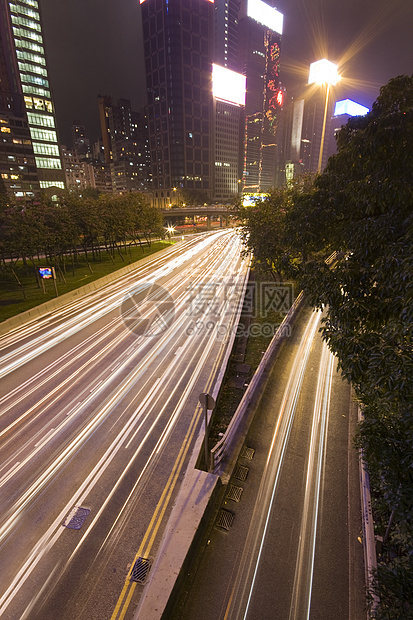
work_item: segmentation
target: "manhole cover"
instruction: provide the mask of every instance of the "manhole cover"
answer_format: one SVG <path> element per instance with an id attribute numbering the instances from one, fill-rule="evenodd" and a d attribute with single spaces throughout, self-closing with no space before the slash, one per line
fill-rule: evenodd
<path id="1" fill-rule="evenodd" d="M 139 583 L 144 584 L 151 566 L 151 562 L 146 558 L 138 557 L 133 567 L 131 572 L 130 581 Z"/>
<path id="2" fill-rule="evenodd" d="M 253 458 L 255 451 L 253 448 L 251 448 L 244 446 L 243 448 L 240 456 L 243 458 L 250 460 Z"/>
<path id="3" fill-rule="evenodd" d="M 234 501 L 238 502 L 240 501 L 243 490 L 243 488 L 230 484 L 228 492 L 226 497 Z"/>
<path id="4" fill-rule="evenodd" d="M 77 506 L 75 506 L 71 511 L 62 525 L 70 529 L 80 529 L 84 523 L 90 512 L 90 509 L 85 508 Z"/>
<path id="5" fill-rule="evenodd" d="M 227 531 L 231 528 L 234 518 L 234 514 L 231 512 L 227 510 L 223 509 L 221 509 L 219 513 L 216 525 L 216 527 L 227 530 Z"/>
<path id="6" fill-rule="evenodd" d="M 237 465 L 237 466 L 234 473 L 234 478 L 235 478 L 241 481 L 245 481 L 247 477 L 249 470 L 248 468 L 240 465 Z"/>

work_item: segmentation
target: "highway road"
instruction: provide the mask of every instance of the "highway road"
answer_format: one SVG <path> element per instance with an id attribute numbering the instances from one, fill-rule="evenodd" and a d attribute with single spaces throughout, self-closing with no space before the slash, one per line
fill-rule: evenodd
<path id="1" fill-rule="evenodd" d="M 212 390 L 225 355 L 248 269 L 246 261 L 241 257 L 241 240 L 234 231 L 221 231 L 175 244 L 172 250 L 155 257 L 133 272 L 100 289 L 0 338 L 0 556 L 1 560 L 0 617 L 5 620 L 64 620 L 75 617 L 91 620 L 132 618 L 140 594 L 136 581 L 130 579 L 131 567 L 148 572 L 198 433 L 202 431 L 202 412 L 197 400 L 200 393 Z"/>
<path id="2" fill-rule="evenodd" d="M 276 361 L 239 458 L 225 493 L 218 515 L 213 521 L 201 547 L 197 570 L 189 577 L 174 620 L 186 620 L 201 617 L 205 620 L 356 620 L 365 617 L 363 595 L 364 589 L 362 547 L 358 539 L 361 529 L 360 498 L 357 467 L 357 454 L 352 443 L 357 414 L 348 386 L 336 371 L 337 361 L 322 340 L 319 332 L 321 313 L 305 309 Z"/>

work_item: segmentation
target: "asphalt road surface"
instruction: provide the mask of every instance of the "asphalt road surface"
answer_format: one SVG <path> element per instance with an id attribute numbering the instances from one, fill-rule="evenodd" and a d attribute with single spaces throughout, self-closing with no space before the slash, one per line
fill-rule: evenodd
<path id="1" fill-rule="evenodd" d="M 241 254 L 241 240 L 234 231 L 221 231 L 176 244 L 173 249 L 152 259 L 138 269 L 102 288 L 0 338 L 0 556 L 1 560 L 0 617 L 5 620 L 127 619 L 132 618 L 139 594 L 130 578 L 130 571 L 139 557 L 153 558 L 196 438 L 202 429 L 202 412 L 197 400 L 200 392 L 212 391 L 230 340 L 248 268 Z"/>
<path id="2" fill-rule="evenodd" d="M 177 609 L 174 620 L 320 620 L 360 620 L 366 617 L 364 609 L 364 580 L 362 546 L 359 540 L 361 528 L 360 491 L 358 481 L 357 455 L 353 442 L 357 413 L 348 384 L 336 372 L 336 362 L 318 333 L 321 315 L 305 309 L 276 360 L 246 440 L 224 494 L 222 502 L 207 531 Z"/>

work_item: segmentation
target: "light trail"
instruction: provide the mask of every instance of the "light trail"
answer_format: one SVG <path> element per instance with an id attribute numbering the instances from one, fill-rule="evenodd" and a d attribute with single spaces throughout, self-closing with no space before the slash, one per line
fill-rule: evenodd
<path id="1" fill-rule="evenodd" d="M 312 314 L 307 324 L 300 347 L 297 352 L 282 401 L 255 504 L 246 540 L 241 552 L 237 570 L 234 575 L 223 620 L 245 620 L 255 617 L 254 592 L 258 586 L 260 565 L 265 552 L 267 554 L 266 543 L 271 522 L 275 499 L 281 479 L 281 471 L 294 421 L 296 406 L 301 393 L 304 375 L 320 318 L 320 312 Z M 308 620 L 310 616 L 311 597 L 319 506 L 326 446 L 334 357 L 323 342 L 320 362 L 318 371 L 314 406 L 311 417 L 311 430 L 306 468 L 306 477 L 301 514 L 297 516 L 300 520 L 294 577 L 290 598 L 289 620 Z"/>
<path id="2" fill-rule="evenodd" d="M 155 339 L 134 336 L 124 325 L 123 317 L 109 318 L 108 324 L 62 353 L 45 368 L 23 382 L 1 400 L 3 420 L 8 420 L 0 434 L 2 462 L 0 489 L 4 500 L 0 526 L 0 540 L 4 550 L 9 547 L 24 525 L 40 508 L 39 499 L 56 487 L 76 457 L 89 466 L 70 487 L 70 494 L 63 494 L 44 525 L 36 525 L 36 537 L 26 544 L 20 539 L 21 551 L 18 560 L 3 554 L 7 558 L 9 579 L 3 581 L 0 599 L 0 615 L 5 616 L 26 600 L 18 616 L 27 619 L 48 595 L 47 581 L 29 598 L 30 583 L 34 583 L 39 572 L 52 571 L 56 580 L 69 570 L 73 560 L 93 533 L 139 460 L 139 470 L 97 553 L 106 553 L 112 537 L 117 537 L 131 515 L 132 507 L 164 454 L 172 436 L 181 425 L 182 414 L 189 418 L 184 424 L 187 440 L 182 446 L 168 488 L 157 508 L 157 515 L 147 533 L 148 544 L 152 547 L 196 431 L 200 426 L 200 409 L 194 405 L 192 416 L 188 416 L 188 403 L 197 403 L 193 395 L 205 389 L 203 373 L 206 366 L 218 372 L 212 360 L 221 358 L 227 341 L 217 338 L 216 330 L 205 330 L 192 336 L 187 335 L 186 326 L 191 319 L 188 308 L 188 287 L 216 281 L 219 292 L 216 321 L 231 328 L 232 314 L 227 313 L 230 303 L 234 304 L 246 271 L 246 263 L 239 257 L 242 241 L 232 233 L 222 233 L 216 237 L 209 237 L 196 247 L 191 245 L 184 263 L 178 255 L 167 268 L 158 263 L 155 274 L 163 278 L 162 285 L 174 291 L 175 320 L 172 327 Z M 34 346 L 20 345 L 21 357 L 8 358 L 5 365 L 12 373 L 23 366 L 30 349 L 39 355 L 74 334 L 75 316 L 71 313 L 67 320 L 39 336 L 32 330 Z M 88 503 L 93 506 L 92 516 L 70 554 L 53 563 L 51 553 L 66 530 L 61 524 L 73 508 Z M 117 301 L 118 308 L 126 290 L 135 291 L 137 282 L 131 279 L 113 292 L 108 288 L 97 304 L 100 309 Z M 85 305 L 80 304 L 82 326 L 101 315 Z M 150 319 L 155 310 L 149 298 L 139 308 L 140 318 Z M 114 480 L 104 497 L 99 496 L 102 480 L 114 475 Z M 96 456 L 86 447 L 98 437 L 102 437 Z M 156 281 L 153 275 L 147 274 L 148 282 Z M 18 344 L 17 334 L 13 333 L 14 342 Z M 140 463 L 144 450 L 148 453 Z"/>
<path id="3" fill-rule="evenodd" d="M 106 295 L 104 299 L 97 302 L 90 308 L 79 312 L 71 319 L 64 321 L 63 325 L 58 325 L 47 332 L 46 337 L 35 338 L 31 348 L 28 349 L 27 344 L 22 345 L 2 357 L 0 369 L 0 379 L 12 371 L 20 367 L 64 340 L 80 331 L 92 321 L 102 318 L 121 304 L 127 292 L 131 290 L 136 290 L 135 276 L 127 275 L 121 288 L 118 283 L 114 293 Z M 192 258 L 197 253 L 211 243 L 208 237 L 197 246 L 192 247 L 149 274 L 143 276 L 139 274 L 139 285 L 146 285 L 170 274 Z M 79 309 L 83 305 L 80 299 L 75 307 Z M 225 232 L 219 232 L 217 236 L 222 236 Z M 99 299 L 103 296 L 101 292 Z"/>
<path id="4" fill-rule="evenodd" d="M 311 597 L 318 513 L 322 471 L 329 412 L 334 356 L 329 350 L 325 342 L 323 342 L 322 355 L 318 376 L 308 460 L 303 512 L 302 516 L 293 588 L 292 593 L 289 620 L 300 620 L 304 618 L 308 620 L 310 613 Z"/>
<path id="5" fill-rule="evenodd" d="M 243 549 L 238 569 L 223 620 L 235 620 L 241 618 L 247 618 L 255 582 L 269 522 L 281 468 L 296 409 L 297 402 L 314 337 L 320 320 L 321 312 L 313 312 L 308 322 L 293 364 L 285 391 L 260 485 L 250 527 L 247 536 Z"/>

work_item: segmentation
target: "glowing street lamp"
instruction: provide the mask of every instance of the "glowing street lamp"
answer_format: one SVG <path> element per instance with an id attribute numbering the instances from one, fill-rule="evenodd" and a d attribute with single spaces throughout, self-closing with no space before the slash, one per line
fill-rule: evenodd
<path id="1" fill-rule="evenodd" d="M 322 159 L 325 136 L 326 123 L 330 86 L 335 85 L 341 78 L 339 74 L 337 65 L 325 59 L 322 60 L 315 62 L 310 65 L 310 70 L 308 83 L 310 84 L 315 83 L 321 85 L 326 85 L 326 92 L 324 114 L 321 139 L 318 164 L 318 172 L 321 172 Z"/>

